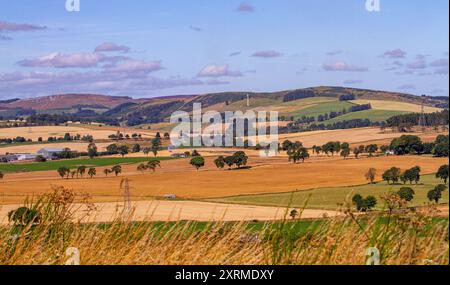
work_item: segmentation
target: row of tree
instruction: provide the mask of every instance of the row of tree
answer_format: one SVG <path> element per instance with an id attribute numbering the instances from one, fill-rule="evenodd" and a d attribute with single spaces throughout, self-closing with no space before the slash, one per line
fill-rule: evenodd
<path id="1" fill-rule="evenodd" d="M 79 166 L 75 169 L 71 169 L 67 167 L 63 166 L 57 169 L 57 172 L 61 178 L 66 179 L 83 177 L 86 173 L 92 178 L 97 175 L 97 171 L 96 168 L 92 167 L 89 168 L 85 166 Z M 112 173 L 114 173 L 116 177 L 117 176 L 121 173 L 122 173 L 122 168 L 120 165 L 116 165 L 109 169 L 104 169 L 103 173 L 107 176 Z"/>
<path id="2" fill-rule="evenodd" d="M 383 180 L 388 182 L 388 184 L 392 182 L 393 184 L 397 183 L 401 180 L 405 185 L 409 181 L 411 185 L 414 181 L 417 184 L 420 180 L 420 172 L 421 170 L 419 166 L 417 166 L 407 170 L 402 173 L 400 168 L 393 167 L 385 171 L 382 176 Z M 436 178 L 441 179 L 446 184 L 448 180 L 449 176 L 449 165 L 443 165 L 436 171 Z M 377 170 L 374 168 L 370 168 L 365 175 L 366 179 L 372 184 L 375 183 L 377 175 Z"/>
<path id="3" fill-rule="evenodd" d="M 160 161 L 156 160 L 154 160 L 146 163 L 142 163 L 138 165 L 137 170 L 143 173 L 147 170 L 152 170 L 153 172 L 154 173 L 158 167 L 161 167 L 161 165 Z"/>
<path id="4" fill-rule="evenodd" d="M 434 143 L 423 143 L 419 136 L 412 135 L 404 135 L 398 138 L 393 139 L 389 147 L 396 155 L 400 155 L 415 154 L 419 155 L 426 154 L 432 154 L 437 157 L 449 157 L 449 135 L 441 135 L 437 136 Z"/>
<path id="5" fill-rule="evenodd" d="M 239 152 L 235 152 L 232 156 L 228 156 L 224 157 L 225 156 L 220 156 L 216 159 L 214 161 L 215 166 L 220 169 L 223 169 L 226 165 L 230 169 L 235 165 L 236 165 L 238 169 L 243 167 L 247 165 L 248 161 L 248 157 L 245 152 L 241 151 L 237 151 Z"/>
<path id="6" fill-rule="evenodd" d="M 214 161 L 215 166 L 219 169 L 223 169 L 226 165 L 230 170 L 234 166 L 236 166 L 238 170 L 247 165 L 249 159 L 245 152 L 241 151 L 239 151 L 230 156 L 220 156 L 216 159 Z M 197 169 L 197 171 L 201 168 L 205 166 L 205 158 L 199 154 L 195 149 L 191 156 L 190 164 Z"/>
<path id="7" fill-rule="evenodd" d="M 416 113 L 400 115 L 394 116 L 386 120 L 386 126 L 389 127 L 416 126 L 418 126 L 421 121 L 423 125 L 428 126 L 440 126 L 444 125 L 449 126 L 449 109 L 440 112 L 430 113 L 422 115 L 421 113 Z M 424 120 L 420 119 L 424 117 Z"/>
<path id="8" fill-rule="evenodd" d="M 411 185 L 414 181 L 416 185 L 420 180 L 421 176 L 420 178 L 421 167 L 417 166 L 410 169 L 406 170 L 402 173 L 400 168 L 394 167 L 391 168 L 385 171 L 382 176 L 383 180 L 387 181 L 389 185 L 392 181 L 392 185 L 401 181 L 405 184 L 409 181 Z"/>
<path id="9" fill-rule="evenodd" d="M 407 187 L 402 187 L 396 192 L 387 193 L 381 197 L 385 202 L 387 207 L 390 211 L 397 207 L 401 208 L 402 207 L 413 200 L 416 194 L 413 188 Z M 355 194 L 352 199 L 352 201 L 356 208 L 360 212 L 366 212 L 374 208 L 378 203 L 377 199 L 371 195 L 365 198 L 359 194 Z M 432 189 L 428 191 L 427 196 L 428 200 L 437 204 L 442 198 L 442 194 L 447 190 L 447 185 L 439 184 Z"/>

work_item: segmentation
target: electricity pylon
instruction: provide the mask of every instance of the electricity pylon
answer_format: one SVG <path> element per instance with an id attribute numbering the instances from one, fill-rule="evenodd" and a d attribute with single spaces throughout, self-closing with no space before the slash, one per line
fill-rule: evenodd
<path id="1" fill-rule="evenodd" d="M 419 125 L 421 128 L 422 132 L 425 132 L 426 130 L 426 124 L 425 107 L 425 102 L 426 96 L 424 95 L 422 95 L 421 110 L 421 114 L 419 120 Z"/>
<path id="2" fill-rule="evenodd" d="M 120 189 L 122 189 L 124 190 L 123 194 L 124 202 L 124 207 L 123 212 L 127 218 L 131 213 L 132 209 L 131 202 L 131 195 L 130 191 L 129 180 L 128 178 L 124 178 L 123 180 L 122 178 L 120 185 Z"/>

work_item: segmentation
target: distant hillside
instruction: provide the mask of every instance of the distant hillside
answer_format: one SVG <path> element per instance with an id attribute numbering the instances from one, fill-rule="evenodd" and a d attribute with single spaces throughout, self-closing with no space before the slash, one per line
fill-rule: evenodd
<path id="1" fill-rule="evenodd" d="M 11 118 L 15 116 L 24 116 L 44 114 L 58 114 L 68 116 L 72 116 L 74 120 L 98 121 L 117 124 L 122 123 L 130 125 L 136 125 L 167 122 L 171 114 L 178 110 L 190 112 L 194 103 L 201 103 L 204 110 L 216 110 L 220 112 L 240 110 L 275 110 L 288 120 L 297 120 L 307 116 L 307 120 L 316 119 L 321 116 L 331 116 L 345 114 L 349 108 L 363 104 L 373 104 L 372 109 L 385 111 L 387 112 L 375 112 L 368 110 L 362 110 L 358 115 L 346 116 L 381 121 L 387 119 L 390 115 L 402 114 L 419 110 L 423 101 L 427 107 L 426 112 L 433 112 L 448 107 L 448 97 L 424 97 L 401 93 L 340 87 L 323 87 L 316 87 L 267 93 L 245 92 L 227 92 L 196 95 L 159 97 L 147 99 L 134 99 L 130 97 L 120 97 L 91 94 L 69 94 L 49 96 L 28 99 L 0 101 L 0 117 Z M 247 106 L 247 94 L 250 99 L 250 107 Z"/>
<path id="2" fill-rule="evenodd" d="M 129 97 L 120 97 L 91 94 L 65 94 L 61 95 L 56 95 L 41 97 L 27 99 L 15 100 L 11 102 L 0 102 L 0 109 L 19 109 L 17 108 L 25 109 L 40 110 L 63 109 L 69 109 L 76 106 L 87 106 L 92 105 L 96 108 L 102 107 L 107 109 L 112 108 L 124 103 L 136 101 Z"/>

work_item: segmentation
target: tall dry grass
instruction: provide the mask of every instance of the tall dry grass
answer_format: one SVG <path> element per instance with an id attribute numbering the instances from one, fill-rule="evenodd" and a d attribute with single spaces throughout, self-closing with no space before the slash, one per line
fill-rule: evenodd
<path id="1" fill-rule="evenodd" d="M 80 209 L 72 192 L 59 188 L 53 194 L 40 197 L 34 201 L 26 201 L 27 207 L 39 213 L 31 219 L 19 219 L 0 229 L 0 265 L 44 264 L 58 265 L 67 263 L 68 257 L 65 252 L 72 247 L 79 249 L 81 265 L 238 265 L 322 265 L 351 264 L 360 265 L 366 263 L 366 253 L 368 248 L 375 247 L 380 251 L 380 263 L 388 265 L 419 264 L 449 264 L 448 221 L 437 223 L 426 213 L 400 212 L 390 208 L 388 211 L 369 216 L 356 216 L 346 207 L 347 218 L 331 219 L 312 224 L 306 231 L 296 231 L 296 223 L 287 219 L 282 221 L 266 223 L 257 230 L 250 230 L 251 223 L 208 223 L 201 226 L 195 222 L 159 223 L 132 222 L 132 213 L 123 213 L 112 222 L 107 224 L 84 224 L 73 222 L 73 214 Z"/>

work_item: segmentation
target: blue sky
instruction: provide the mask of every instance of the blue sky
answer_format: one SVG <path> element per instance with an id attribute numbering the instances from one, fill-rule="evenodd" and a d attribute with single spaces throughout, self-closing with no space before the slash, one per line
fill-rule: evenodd
<path id="1" fill-rule="evenodd" d="M 20 0 L 14 1 L 0 0 L 0 99 L 31 97 L 62 93 L 95 93 L 139 97 L 229 91 L 272 91 L 325 85 L 344 86 L 448 97 L 449 4 L 448 0 L 380 0 L 381 12 L 367 12 L 365 0 L 256 0 L 250 1 L 226 0 L 148 0 L 80 0 L 82 11 L 69 13 L 65 9 L 65 0 Z"/>

